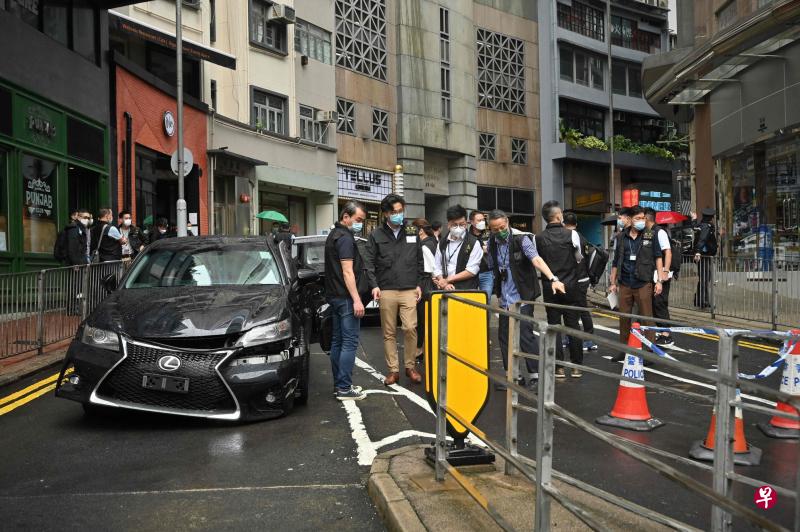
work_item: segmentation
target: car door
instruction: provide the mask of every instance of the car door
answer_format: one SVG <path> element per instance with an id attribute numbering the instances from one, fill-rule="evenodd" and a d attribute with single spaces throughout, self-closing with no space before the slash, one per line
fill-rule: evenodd
<path id="1" fill-rule="evenodd" d="M 303 250 L 293 252 L 290 246 L 285 242 L 281 242 L 279 249 L 286 268 L 291 279 L 290 288 L 290 300 L 296 316 L 300 319 L 306 333 L 308 344 L 319 343 L 323 307 L 327 306 L 324 299 L 324 288 L 321 277 L 315 270 L 301 266 L 298 270 L 298 257 L 303 254 Z M 311 243 L 304 243 L 302 247 L 307 246 Z"/>

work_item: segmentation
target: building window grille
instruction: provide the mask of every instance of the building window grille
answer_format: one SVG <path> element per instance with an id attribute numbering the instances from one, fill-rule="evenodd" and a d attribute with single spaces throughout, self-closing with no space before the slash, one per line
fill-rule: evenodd
<path id="1" fill-rule="evenodd" d="M 479 157 L 481 160 L 492 161 L 496 161 L 496 137 L 494 134 L 486 133 L 479 133 Z"/>
<path id="2" fill-rule="evenodd" d="M 389 116 L 387 111 L 377 109 L 373 109 L 372 116 L 372 123 L 373 139 L 383 142 L 389 142 Z"/>
<path id="3" fill-rule="evenodd" d="M 573 1 L 571 6 L 561 3 L 557 3 L 557 22 L 559 27 L 601 41 L 605 41 L 605 30 L 604 11 L 579 2 Z"/>
<path id="4" fill-rule="evenodd" d="M 512 162 L 513 164 L 526 165 L 528 161 L 528 143 L 526 139 L 511 138 L 511 148 Z"/>
<path id="5" fill-rule="evenodd" d="M 440 67 L 441 89 L 441 110 L 442 118 L 446 120 L 451 120 L 451 82 L 450 59 L 450 36 L 449 11 L 445 8 L 440 7 L 439 11 L 440 17 Z"/>
<path id="6" fill-rule="evenodd" d="M 484 108 L 524 115 L 525 107 L 524 41 L 498 33 L 479 28 L 477 32 L 478 66 L 478 100 L 479 106 Z"/>
<path id="7" fill-rule="evenodd" d="M 386 0 L 336 0 L 335 7 L 336 31 L 336 65 L 382 81 L 387 81 L 387 39 L 386 16 Z"/>
<path id="8" fill-rule="evenodd" d="M 341 98 L 337 98 L 337 112 L 338 116 L 337 121 L 337 131 L 344 134 L 355 135 L 355 103 Z"/>

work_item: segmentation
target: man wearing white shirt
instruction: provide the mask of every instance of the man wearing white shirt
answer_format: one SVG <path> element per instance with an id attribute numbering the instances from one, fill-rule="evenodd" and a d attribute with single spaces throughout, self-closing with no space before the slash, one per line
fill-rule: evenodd
<path id="1" fill-rule="evenodd" d="M 658 244 L 663 254 L 663 269 L 657 274 L 662 282 L 662 292 L 653 298 L 653 316 L 658 319 L 666 320 L 670 320 L 670 315 L 668 307 L 668 303 L 671 281 L 673 276 L 672 269 L 672 248 L 668 232 L 664 229 L 656 226 L 655 220 L 656 216 L 656 211 L 651 208 L 645 208 L 646 226 L 649 229 L 654 229 L 657 233 Z M 669 332 L 665 332 L 657 334 L 656 343 L 661 346 L 668 347 L 674 346 L 674 343 Z M 661 323 L 656 322 L 656 326 L 668 326 Z"/>
<path id="2" fill-rule="evenodd" d="M 434 265 L 434 282 L 440 290 L 470 290 L 479 288 L 479 281 L 478 276 L 483 255 L 483 250 L 480 240 L 468 231 L 467 212 L 465 208 L 460 205 L 455 205 L 448 208 L 446 213 L 448 229 L 448 234 L 446 238 L 442 239 L 437 247 Z"/>

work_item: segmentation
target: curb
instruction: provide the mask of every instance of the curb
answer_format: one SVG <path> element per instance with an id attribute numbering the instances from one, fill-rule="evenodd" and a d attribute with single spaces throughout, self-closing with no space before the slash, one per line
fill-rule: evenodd
<path id="1" fill-rule="evenodd" d="M 394 451 L 382 454 L 375 458 L 371 467 L 367 490 L 373 502 L 387 529 L 392 532 L 423 532 L 427 530 L 401 489 L 388 472 L 391 458 L 395 454 L 401 454 Z M 401 448 L 400 452 L 405 452 L 408 448 Z"/>
<path id="2" fill-rule="evenodd" d="M 66 355 L 66 351 L 59 351 L 32 357 L 16 364 L 10 365 L 0 376 L 0 387 L 13 383 L 49 367 L 60 365 Z"/>

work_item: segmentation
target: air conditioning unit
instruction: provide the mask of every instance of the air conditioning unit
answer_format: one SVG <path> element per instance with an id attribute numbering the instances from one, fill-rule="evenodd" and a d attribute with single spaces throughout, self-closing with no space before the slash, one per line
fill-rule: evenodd
<path id="1" fill-rule="evenodd" d="M 623 112 L 616 111 L 618 112 L 614 112 L 613 120 L 617 122 L 625 122 L 626 120 L 626 114 Z"/>
<path id="2" fill-rule="evenodd" d="M 294 8 L 282 4 L 274 3 L 269 9 L 269 21 L 281 22 L 287 24 L 293 24 L 296 20 L 296 16 Z"/>
<path id="3" fill-rule="evenodd" d="M 325 123 L 336 123 L 338 119 L 338 113 L 335 111 L 317 111 L 315 118 L 316 122 Z"/>

